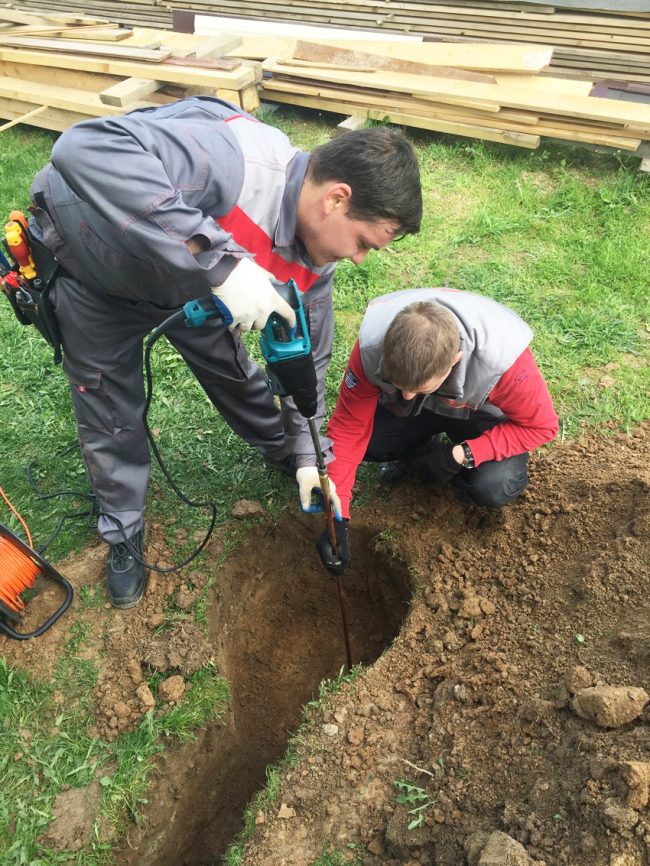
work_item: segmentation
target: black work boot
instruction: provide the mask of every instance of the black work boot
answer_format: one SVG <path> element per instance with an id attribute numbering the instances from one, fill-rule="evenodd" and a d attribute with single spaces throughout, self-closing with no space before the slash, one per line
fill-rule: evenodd
<path id="1" fill-rule="evenodd" d="M 121 609 L 126 609 L 136 606 L 142 598 L 147 582 L 147 573 L 143 564 L 134 557 L 128 545 L 123 541 L 109 546 L 106 582 L 109 599 L 113 607 Z M 143 560 L 144 528 L 129 539 L 129 543 L 136 552 L 139 558 Z"/>
<path id="2" fill-rule="evenodd" d="M 280 460 L 274 460 L 268 457 L 265 458 L 266 463 L 270 466 L 290 476 L 295 476 L 296 471 L 297 469 L 295 456 L 293 454 L 289 454 Z"/>
<path id="3" fill-rule="evenodd" d="M 380 482 L 387 485 L 393 485 L 398 483 L 404 479 L 409 473 L 408 464 L 404 461 L 398 460 L 379 463 L 377 470 L 377 476 Z"/>

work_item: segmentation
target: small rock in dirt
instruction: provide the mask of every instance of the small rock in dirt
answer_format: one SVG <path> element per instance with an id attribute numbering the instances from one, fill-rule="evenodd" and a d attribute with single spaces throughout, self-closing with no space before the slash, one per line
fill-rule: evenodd
<path id="1" fill-rule="evenodd" d="M 538 696 L 532 695 L 522 701 L 522 706 L 521 713 L 523 718 L 527 721 L 533 723 L 538 723 L 543 717 L 548 717 L 554 713 L 556 708 L 553 702 L 541 698 Z"/>
<path id="2" fill-rule="evenodd" d="M 471 619 L 477 619 L 482 617 L 483 612 L 480 603 L 479 597 L 475 595 L 469 595 L 463 599 L 458 610 L 458 615 L 460 618 Z"/>
<path id="3" fill-rule="evenodd" d="M 131 659 L 126 662 L 125 668 L 127 672 L 133 683 L 137 685 L 142 682 L 143 678 L 140 664 L 136 659 Z"/>
<path id="4" fill-rule="evenodd" d="M 464 847 L 467 858 L 468 866 L 477 866 L 480 855 L 488 839 L 488 833 L 481 831 L 477 831 L 465 839 L 464 843 Z"/>
<path id="5" fill-rule="evenodd" d="M 185 588 L 181 588 L 176 594 L 174 601 L 175 606 L 180 610 L 185 611 L 189 611 L 193 606 L 195 599 L 195 594 Z"/>
<path id="6" fill-rule="evenodd" d="M 182 676 L 178 675 L 173 675 L 160 683 L 158 694 L 161 699 L 167 702 L 178 702 L 181 698 L 185 691 L 185 682 Z"/>
<path id="7" fill-rule="evenodd" d="M 569 706 L 571 696 L 567 688 L 563 683 L 560 683 L 554 686 L 549 695 L 549 699 L 557 709 L 564 709 Z"/>
<path id="8" fill-rule="evenodd" d="M 145 660 L 148 665 L 155 670 L 161 673 L 165 672 L 168 668 L 168 660 L 167 655 L 163 647 L 154 645 L 151 649 Z"/>
<path id="9" fill-rule="evenodd" d="M 288 819 L 295 818 L 296 814 L 295 810 L 283 802 L 280 807 L 278 814 L 278 818 L 283 819 Z"/>
<path id="10" fill-rule="evenodd" d="M 585 666 L 579 665 L 567 671 L 564 679 L 564 683 L 568 691 L 573 694 L 583 689 L 593 686 L 593 679 L 591 674 Z"/>
<path id="11" fill-rule="evenodd" d="M 636 719 L 643 711 L 645 704 L 650 700 L 650 696 L 643 688 L 601 685 L 583 689 L 576 693 L 571 705 L 575 713 L 582 718 L 590 720 L 602 727 L 618 728 Z"/>
<path id="12" fill-rule="evenodd" d="M 333 737 L 338 733 L 339 729 L 338 725 L 331 723 L 326 724 L 322 725 L 322 730 L 325 735 L 329 737 Z"/>
<path id="13" fill-rule="evenodd" d="M 607 827 L 620 833 L 631 830 L 639 821 L 639 817 L 635 810 L 623 805 L 613 798 L 609 798 L 604 803 L 602 812 L 603 822 Z"/>
<path id="14" fill-rule="evenodd" d="M 532 866 L 532 861 L 523 845 L 505 833 L 497 831 L 489 835 L 475 866 Z"/>
<path id="15" fill-rule="evenodd" d="M 115 703 L 113 708 L 113 712 L 118 719 L 127 719 L 130 715 L 130 708 L 123 702 L 119 701 Z"/>
<path id="16" fill-rule="evenodd" d="M 154 613 L 149 617 L 147 621 L 147 625 L 149 629 L 154 630 L 159 627 L 165 622 L 165 618 L 164 614 L 160 613 Z"/>
<path id="17" fill-rule="evenodd" d="M 142 683 L 135 692 L 141 704 L 147 708 L 151 708 L 155 706 L 155 699 L 149 687 L 146 683 Z"/>
<path id="18" fill-rule="evenodd" d="M 646 807 L 650 799 L 650 762 L 643 762 L 631 761 L 621 764 L 621 775 L 628 788 L 627 805 L 632 808 L 637 809 L 642 809 Z"/>
<path id="19" fill-rule="evenodd" d="M 385 848 L 383 840 L 381 834 L 376 834 L 373 838 L 367 845 L 367 850 L 372 854 L 376 856 L 381 856 L 384 854 Z"/>
<path id="20" fill-rule="evenodd" d="M 490 600 L 486 598 L 480 597 L 479 601 L 481 609 L 486 616 L 490 616 L 494 614 L 496 610 L 496 605 Z"/>
<path id="21" fill-rule="evenodd" d="M 264 824 L 266 820 L 265 813 L 261 810 L 256 814 L 255 819 L 255 826 L 259 826 Z"/>
<path id="22" fill-rule="evenodd" d="M 360 727 L 351 727 L 347 735 L 348 742 L 353 745 L 359 745 L 363 742 L 364 736 L 364 730 Z"/>
<path id="23" fill-rule="evenodd" d="M 262 505 L 257 501 L 244 499 L 240 499 L 234 505 L 232 511 L 232 516 L 239 519 L 244 519 L 249 517 L 262 516 L 266 513 Z"/>
<path id="24" fill-rule="evenodd" d="M 182 659 L 180 653 L 175 650 L 170 650 L 167 654 L 167 665 L 168 669 L 175 668 L 180 668 L 182 664 Z"/>

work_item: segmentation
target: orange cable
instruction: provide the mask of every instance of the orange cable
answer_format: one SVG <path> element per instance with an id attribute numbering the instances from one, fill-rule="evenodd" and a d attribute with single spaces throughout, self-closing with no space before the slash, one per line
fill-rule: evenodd
<path id="1" fill-rule="evenodd" d="M 33 544 L 30 531 L 26 523 L 22 517 L 9 500 L 1 486 L 0 487 L 0 494 L 3 498 L 10 509 L 18 519 L 22 525 L 25 530 L 27 537 L 29 546 L 33 548 Z"/>
<path id="2" fill-rule="evenodd" d="M 24 609 L 24 604 L 20 596 L 23 591 L 34 584 L 36 577 L 40 570 L 40 566 L 22 550 L 14 546 L 9 538 L 0 535 L 0 600 L 10 609 L 18 613 Z M 9 500 L 1 486 L 0 493 L 10 509 L 19 520 L 26 532 L 30 547 L 32 547 L 32 540 L 29 528 L 22 517 Z"/>

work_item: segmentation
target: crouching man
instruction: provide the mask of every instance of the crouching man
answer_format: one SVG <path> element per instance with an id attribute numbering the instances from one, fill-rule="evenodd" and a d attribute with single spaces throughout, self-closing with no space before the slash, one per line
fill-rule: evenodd
<path id="1" fill-rule="evenodd" d="M 529 347 L 533 334 L 527 324 L 510 309 L 486 297 L 450 288 L 404 290 L 377 298 L 368 306 L 342 382 L 338 400 L 327 430 L 333 444 L 333 459 L 327 468 L 334 486 L 333 498 L 342 519 L 336 521 L 337 555 L 333 553 L 325 532 L 317 545 L 324 564 L 333 574 L 342 574 L 350 560 L 349 507 L 358 464 L 363 460 L 377 462 L 380 479 L 389 484 L 412 474 L 439 485 L 448 481 L 461 492 L 461 501 L 497 508 L 517 499 L 528 484 L 528 453 L 557 436 L 558 421 L 550 395 Z"/>

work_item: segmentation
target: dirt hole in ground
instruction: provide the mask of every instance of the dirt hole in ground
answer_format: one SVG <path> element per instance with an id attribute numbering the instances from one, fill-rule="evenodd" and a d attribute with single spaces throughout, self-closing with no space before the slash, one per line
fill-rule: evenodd
<path id="1" fill-rule="evenodd" d="M 293 517 L 276 526 L 269 525 L 253 529 L 241 547 L 219 571 L 216 603 L 212 606 L 210 631 L 213 636 L 217 668 L 230 682 L 232 699 L 227 717 L 199 734 L 198 741 L 168 752 L 151 794 L 141 840 L 130 839 L 117 862 L 142 866 L 211 866 L 218 863 L 242 825 L 243 811 L 249 799 L 266 784 L 266 767 L 283 757 L 291 734 L 300 726 L 303 705 L 318 696 L 321 680 L 336 678 L 345 663 L 342 622 L 335 582 L 321 565 L 314 549 L 314 522 Z M 371 664 L 395 638 L 408 609 L 411 592 L 406 566 L 382 554 L 371 531 L 358 528 L 354 538 L 354 566 L 344 579 L 344 594 L 353 663 Z"/>

